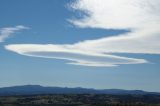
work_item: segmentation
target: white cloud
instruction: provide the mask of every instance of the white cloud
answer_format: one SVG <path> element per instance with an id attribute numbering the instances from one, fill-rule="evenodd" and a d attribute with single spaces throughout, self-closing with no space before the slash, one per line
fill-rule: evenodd
<path id="1" fill-rule="evenodd" d="M 89 13 L 89 16 L 85 17 L 82 19 L 73 19 L 69 21 L 80 27 L 85 27 L 111 29 L 129 29 L 132 31 L 131 32 L 117 36 L 113 37 L 107 37 L 100 39 L 94 40 L 90 40 L 82 42 L 75 44 L 78 48 L 87 49 L 89 49 L 96 52 L 111 53 L 134 53 L 155 54 L 160 54 L 160 42 L 159 44 L 160 36 L 160 1 L 158 0 L 105 0 L 77 0 L 76 3 L 73 3 L 72 6 L 74 9 L 82 10 L 81 11 Z"/>
<path id="2" fill-rule="evenodd" d="M 89 51 L 85 51 L 75 48 L 71 45 L 55 45 L 49 44 L 45 45 L 35 44 L 15 44 L 13 45 L 7 45 L 4 47 L 8 50 L 13 51 L 19 54 L 28 56 L 39 57 L 47 58 L 62 59 L 71 61 L 73 62 L 67 64 L 71 64 L 78 65 L 89 66 L 106 67 L 116 66 L 120 64 L 134 64 L 147 63 L 147 61 L 143 59 L 138 59 L 123 57 L 106 54 L 104 54 L 93 52 L 93 53 Z"/>
<path id="3" fill-rule="evenodd" d="M 158 0 L 75 0 L 77 1 L 72 4 L 71 5 L 73 9 L 79 10 L 87 14 L 89 14 L 88 15 L 81 19 L 74 19 L 70 20 L 72 23 L 81 27 L 89 27 L 96 28 L 94 27 L 100 28 L 113 29 L 117 29 L 140 28 L 150 25 L 155 24 L 159 21 L 160 1 Z"/>
<path id="4" fill-rule="evenodd" d="M 129 29 L 130 32 L 112 37 L 106 37 L 94 40 L 88 40 L 80 42 L 74 43 L 76 44 L 56 45 L 52 44 L 48 45 L 30 44 L 24 44 L 6 45 L 6 49 L 16 52 L 23 55 L 49 58 L 64 59 L 72 61 L 70 64 L 78 65 L 91 66 L 97 66 L 101 67 L 115 66 L 122 64 L 134 64 L 147 63 L 146 59 L 139 59 L 117 56 L 111 54 L 114 53 L 125 53 L 156 54 L 160 54 L 160 42 L 159 44 L 160 36 L 160 0 L 77 0 L 70 6 L 74 9 L 79 10 L 87 14 L 83 18 L 79 19 L 70 19 L 69 21 L 73 24 L 79 27 L 84 28 L 88 27 L 91 28 L 115 29 Z"/>
<path id="5" fill-rule="evenodd" d="M 22 25 L 17 25 L 19 26 L 11 27 L 1 28 L 0 31 L 0 42 L 4 42 L 4 40 L 11 36 L 11 35 L 17 31 L 25 29 L 27 29 L 29 28 Z"/>

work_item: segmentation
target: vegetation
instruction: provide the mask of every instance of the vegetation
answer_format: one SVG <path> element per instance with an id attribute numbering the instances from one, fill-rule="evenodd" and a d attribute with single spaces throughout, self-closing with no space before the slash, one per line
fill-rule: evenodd
<path id="1" fill-rule="evenodd" d="M 1 96 L 0 99 L 0 106 L 160 106 L 160 95 L 116 95 L 98 94 L 57 94 L 53 95 L 39 95 L 21 96 Z"/>

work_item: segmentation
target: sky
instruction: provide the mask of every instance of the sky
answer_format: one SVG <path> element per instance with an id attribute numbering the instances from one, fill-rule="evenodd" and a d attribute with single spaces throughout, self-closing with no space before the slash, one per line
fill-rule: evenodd
<path id="1" fill-rule="evenodd" d="M 0 87 L 31 84 L 34 85 L 53 86 L 66 87 L 78 87 L 102 89 L 119 89 L 155 91 L 160 93 L 160 83 L 159 85 L 160 77 L 160 42 L 159 44 L 160 36 L 160 0 L 118 0 L 120 1 L 112 0 L 36 0 L 0 0 L 0 80 Z"/>

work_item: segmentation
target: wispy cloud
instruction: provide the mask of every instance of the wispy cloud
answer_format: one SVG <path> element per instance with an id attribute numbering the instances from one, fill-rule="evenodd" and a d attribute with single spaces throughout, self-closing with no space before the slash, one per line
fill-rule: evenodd
<path id="1" fill-rule="evenodd" d="M 74 43 L 76 44 L 56 45 L 52 44 L 48 45 L 30 44 L 18 44 L 8 45 L 4 47 L 7 49 L 23 55 L 48 58 L 64 59 L 72 61 L 70 64 L 88 66 L 100 66 L 100 67 L 116 66 L 122 64 L 134 64 L 147 63 L 147 60 L 143 59 L 139 59 L 126 57 L 116 56 L 111 53 L 125 53 L 156 54 L 160 54 L 160 42 L 159 44 L 160 36 L 160 1 L 158 0 L 100 0 L 77 0 L 70 5 L 74 9 L 81 11 L 86 14 L 83 18 L 79 19 L 70 19 L 69 21 L 76 26 L 83 28 L 89 27 L 90 28 L 116 29 L 126 29 L 130 30 L 130 32 L 112 37 L 106 37 L 94 40 L 88 40 L 80 42 Z"/>
<path id="2" fill-rule="evenodd" d="M 19 26 L 11 27 L 1 28 L 0 31 L 0 42 L 4 42 L 5 40 L 6 39 L 11 36 L 11 35 L 17 31 L 25 29 L 27 29 L 29 28 L 22 25 L 17 25 Z"/>

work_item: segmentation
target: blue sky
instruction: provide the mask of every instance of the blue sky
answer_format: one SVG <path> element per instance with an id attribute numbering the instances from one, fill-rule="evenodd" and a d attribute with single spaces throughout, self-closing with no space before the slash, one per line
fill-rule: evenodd
<path id="1" fill-rule="evenodd" d="M 139 17 L 135 17 L 138 21 L 132 22 L 126 22 L 126 19 L 132 20 L 129 17 L 122 21 L 127 23 L 122 25 L 124 23 L 114 23 L 115 20 L 109 19 L 107 26 L 103 18 L 108 17 L 108 16 L 99 17 L 99 8 L 93 8 L 95 6 L 88 0 L 83 0 L 72 7 L 68 7 L 69 3 L 73 3 L 75 0 L 16 0 L 12 1 L 8 0 L 0 0 L 0 24 L 1 32 L 0 36 L 3 36 L 1 31 L 5 28 L 20 28 L 14 31 L 0 43 L 0 87 L 18 85 L 32 84 L 48 86 L 77 87 L 82 87 L 104 89 L 116 88 L 121 89 L 138 89 L 150 91 L 156 91 L 160 92 L 160 83 L 159 85 L 160 77 L 160 60 L 159 44 L 154 38 L 159 39 L 157 36 L 148 38 L 153 39 L 154 44 L 150 44 L 153 42 L 144 42 L 149 39 L 139 38 L 144 39 L 143 43 L 137 44 L 137 38 L 133 40 L 133 43 L 124 43 L 126 39 L 114 42 L 114 41 L 105 40 L 106 37 L 109 37 L 121 35 L 122 37 L 129 33 L 134 29 L 145 29 L 147 24 L 143 26 L 134 25 L 135 22 L 140 23 Z M 92 12 L 91 16 L 84 16 L 83 9 Z M 32 48 L 32 52 L 24 51 L 26 48 L 20 45 L 25 43 L 26 47 Z M 111 45 L 103 44 L 100 42 L 111 42 Z M 73 64 L 66 64 L 71 61 L 68 59 L 74 59 Z M 53 44 L 53 48 L 48 48 L 47 44 Z M 48 50 L 57 48 L 58 52 Z M 102 62 L 101 56 L 107 56 Z M 38 48 L 43 48 L 38 52 L 33 50 L 34 49 L 38 50 Z M 89 7 L 84 5 L 92 5 L 92 11 Z M 112 59 L 109 55 L 118 56 Z M 133 34 L 141 34 L 141 32 L 133 32 Z M 150 15 L 154 14 L 145 15 L 150 19 Z M 159 30 L 160 29 L 156 29 L 156 36 Z M 47 47 L 47 51 L 48 52 L 42 50 Z M 82 2 L 82 7 L 78 5 Z M 155 17 L 160 15 L 155 13 Z M 9 49 L 4 48 L 9 45 Z M 62 60 L 61 57 L 68 58 Z M 41 55 L 43 58 L 36 57 Z M 86 61 L 85 65 L 81 62 Z M 117 44 L 122 46 L 113 46 Z M 105 55 L 101 52 L 104 52 L 108 55 Z M 92 39 L 96 44 L 92 43 Z M 16 46 L 16 49 L 11 48 Z M 59 58 L 56 53 L 59 53 Z M 92 22 L 94 19 L 96 23 Z M 157 26 L 153 24 L 152 27 Z M 100 41 L 96 42 L 98 38 Z M 151 45 L 158 45 L 155 47 Z M 108 3 L 111 0 L 107 0 Z M 149 19 L 143 19 L 147 21 Z M 35 44 L 33 45 L 27 45 L 29 44 Z M 123 46 L 127 44 L 129 46 Z M 146 49 L 147 46 L 150 49 Z M 45 56 L 51 56 L 48 58 Z M 104 0 L 99 0 L 103 2 Z M 96 9 L 98 13 L 95 12 Z M 86 54 L 82 52 L 86 52 Z M 15 27 L 20 26 L 22 27 Z"/>

